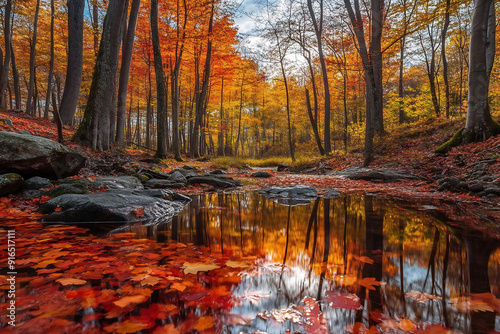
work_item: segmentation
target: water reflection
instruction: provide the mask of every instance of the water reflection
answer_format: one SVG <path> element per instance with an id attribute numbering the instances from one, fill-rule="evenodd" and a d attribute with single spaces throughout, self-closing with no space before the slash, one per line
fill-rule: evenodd
<path id="1" fill-rule="evenodd" d="M 270 333 L 283 333 L 285 329 L 303 331 L 305 326 L 286 321 L 284 327 L 269 326 L 273 323 L 256 316 L 262 312 L 298 305 L 306 297 L 313 297 L 321 301 L 329 291 L 342 291 L 358 294 L 363 307 L 360 311 L 332 308 L 325 302 L 320 302 L 320 307 L 327 322 L 329 332 L 342 333 L 355 322 L 364 323 L 368 328 L 385 320 L 408 318 L 418 324 L 441 324 L 455 331 L 467 333 L 485 333 L 500 329 L 500 318 L 493 312 L 471 312 L 464 309 L 463 298 L 471 293 L 494 293 L 498 298 L 500 281 L 498 242 L 473 233 L 461 234 L 421 211 L 417 212 L 403 209 L 396 204 L 379 198 L 357 195 L 340 197 L 335 199 L 318 199 L 306 205 L 291 207 L 278 204 L 255 193 L 219 194 L 196 196 L 188 207 L 170 222 L 154 227 L 140 227 L 135 231 L 141 236 L 163 241 L 170 239 L 185 243 L 204 245 L 214 252 L 245 257 L 255 257 L 260 265 L 242 278 L 241 282 L 233 292 L 233 296 L 243 296 L 252 293 L 271 296 L 256 302 L 250 299 L 233 308 L 232 313 L 252 320 L 250 325 L 227 325 L 227 333 L 251 333 L 258 330 Z M 436 297 L 424 303 L 416 301 L 412 294 L 416 290 Z M 368 288 L 358 283 L 364 278 L 371 278 L 383 284 Z"/>

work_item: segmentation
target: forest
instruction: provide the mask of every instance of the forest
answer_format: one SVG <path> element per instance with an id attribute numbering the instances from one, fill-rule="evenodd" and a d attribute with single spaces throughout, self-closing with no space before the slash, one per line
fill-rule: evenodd
<path id="1" fill-rule="evenodd" d="M 214 333 L 255 334 L 500 333 L 500 41 L 499 1 L 489 0 L 0 0 L 0 247 L 0 333 Z"/>
<path id="2" fill-rule="evenodd" d="M 55 119 L 58 110 L 62 123 L 78 126 L 77 138 L 93 148 L 106 149 L 113 144 L 153 150 L 160 159 L 171 153 L 175 158 L 209 156 L 238 156 L 259 158 L 273 156 L 307 157 L 366 148 L 365 160 L 371 160 L 372 140 L 383 140 L 384 134 L 403 129 L 423 120 L 464 119 L 468 109 L 469 85 L 478 86 L 468 81 L 470 66 L 485 68 L 489 89 L 488 102 L 493 116 L 499 109 L 498 64 L 494 63 L 496 42 L 495 2 L 466 1 L 379 1 L 371 4 L 313 1 L 284 1 L 261 3 L 249 13 L 235 3 L 220 1 L 120 2 L 115 9 L 115 2 L 55 1 L 5 1 L 3 13 L 1 107 L 48 119 Z M 483 45 L 472 50 L 486 52 L 486 64 L 468 53 L 474 39 L 473 12 L 483 25 Z M 235 22 L 241 15 L 255 26 L 241 35 Z M 480 13 L 475 12 L 489 4 L 491 8 Z M 467 129 L 475 127 L 469 119 Z"/>

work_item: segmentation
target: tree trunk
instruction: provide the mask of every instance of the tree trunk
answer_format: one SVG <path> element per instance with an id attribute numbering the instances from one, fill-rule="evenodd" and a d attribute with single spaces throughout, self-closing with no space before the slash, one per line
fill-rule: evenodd
<path id="1" fill-rule="evenodd" d="M 126 38 L 122 46 L 122 59 L 120 71 L 118 95 L 117 108 L 117 117 L 116 140 L 119 146 L 124 146 L 126 110 L 126 105 L 128 88 L 128 84 L 130 73 L 130 69 L 132 58 L 135 34 L 140 4 L 140 0 L 133 0 L 131 7 L 128 23 Z"/>
<path id="2" fill-rule="evenodd" d="M 491 115 L 489 103 L 489 83 L 491 70 L 493 66 L 495 43 L 495 34 L 490 30 L 496 28 L 496 20 L 495 9 L 493 0 L 476 0 L 472 17 L 471 27 L 469 60 L 468 95 L 468 102 L 467 119 L 465 127 L 456 133 L 453 138 L 436 149 L 435 153 L 445 153 L 452 147 L 465 143 L 483 141 L 494 135 L 500 134 L 500 124 L 494 121 Z"/>
<path id="3" fill-rule="evenodd" d="M 450 118 L 450 91 L 448 73 L 448 63 L 446 55 L 446 37 L 448 30 L 450 22 L 450 14 L 451 0 L 446 0 L 445 19 L 442 31 L 441 40 L 441 54 L 443 66 L 443 77 L 445 88 L 445 104 L 446 112 L 445 110 L 446 118 Z"/>
<path id="4" fill-rule="evenodd" d="M 60 104 L 59 113 L 63 124 L 71 124 L 75 115 L 78 101 L 82 77 L 83 55 L 83 23 L 85 0 L 75 0 L 73 1 L 68 1 L 68 58 L 65 85 L 63 95 Z"/>
<path id="5" fill-rule="evenodd" d="M 306 88 L 305 92 L 306 96 L 306 105 L 309 117 L 316 141 L 320 154 L 323 155 L 325 154 L 318 131 L 317 123 L 315 121 L 310 101 L 309 90 Z"/>
<path id="6" fill-rule="evenodd" d="M 155 71 L 157 90 L 157 150 L 155 156 L 159 158 L 165 158 L 167 153 L 166 140 L 166 116 L 165 95 L 165 77 L 162 65 L 162 58 L 159 39 L 158 26 L 158 0 L 151 0 L 151 11 L 150 15 L 151 33 L 153 48 Z"/>
<path id="7" fill-rule="evenodd" d="M 98 6 L 98 1 L 96 0 L 92 0 L 92 19 L 93 39 L 94 44 L 93 42 L 95 56 L 97 56 L 99 49 L 99 27 Z"/>
<path id="8" fill-rule="evenodd" d="M 202 117 L 206 111 L 206 107 L 205 102 L 207 95 L 208 90 L 208 86 L 210 79 L 211 60 L 212 52 L 212 37 L 214 16 L 215 6 L 215 0 L 212 0 L 211 6 L 211 10 L 208 28 L 208 39 L 205 62 L 201 92 L 198 96 L 198 99 L 196 103 L 196 107 L 195 122 L 192 134 L 191 145 L 191 157 L 200 157 L 199 140 L 201 120 Z"/>
<path id="9" fill-rule="evenodd" d="M 467 141 L 483 141 L 500 131 L 500 125 L 492 120 L 491 116 L 488 97 L 489 93 L 489 79 L 494 57 L 494 55 L 495 41 L 487 38 L 495 35 L 490 27 L 495 28 L 496 24 L 495 8 L 492 0 L 476 0 L 472 19 L 470 45 L 470 59 L 468 105 L 467 121 L 464 134 Z"/>
<path id="10" fill-rule="evenodd" d="M 13 76 L 13 81 L 15 97 L 15 109 L 20 111 L 21 107 L 21 89 L 20 85 L 18 68 L 17 67 L 15 53 L 12 44 L 12 39 L 11 41 L 11 60 Z"/>
<path id="11" fill-rule="evenodd" d="M 218 150 L 217 155 L 222 156 L 224 155 L 224 142 L 223 125 L 224 119 L 223 106 L 224 86 L 224 77 L 222 77 L 221 80 L 221 87 L 220 114 L 220 119 L 218 135 Z"/>
<path id="12" fill-rule="evenodd" d="M 320 13 L 319 22 L 317 21 L 312 5 L 312 0 L 307 0 L 308 7 L 309 11 L 313 24 L 315 32 L 322 73 L 323 82 L 325 99 L 325 109 L 324 132 L 324 152 L 327 156 L 331 151 L 330 132 L 330 95 L 328 77 L 327 69 L 325 59 L 323 52 L 322 41 L 323 19 L 323 0 L 320 0 Z"/>
<path id="13" fill-rule="evenodd" d="M 7 91 L 9 75 L 10 63 L 12 54 L 11 29 L 11 22 L 12 0 L 7 0 L 5 5 L 4 14 L 4 28 L 5 50 L 5 59 L 3 59 L 3 63 L 0 74 L 0 108 L 7 109 L 7 96 L 6 91 Z"/>
<path id="14" fill-rule="evenodd" d="M 382 55 L 380 50 L 382 41 L 378 40 L 382 36 L 383 6 L 384 0 L 372 0 L 372 21 L 378 21 L 373 25 L 372 42 L 370 49 L 372 56 L 369 55 L 364 32 L 363 20 L 358 1 L 353 2 L 355 5 L 354 10 L 349 0 L 344 0 L 345 5 L 358 43 L 358 51 L 362 60 L 364 70 L 366 86 L 366 107 L 365 140 L 364 165 L 368 165 L 372 160 L 374 131 L 376 128 L 378 132 L 383 131 L 382 103 L 381 78 L 382 62 L 381 64 Z"/>
<path id="15" fill-rule="evenodd" d="M 111 113 L 114 109 L 112 105 L 113 97 L 113 93 L 116 87 L 116 78 L 122 33 L 121 29 L 123 26 L 122 22 L 125 16 L 129 1 L 111 0 L 103 24 L 103 30 L 89 95 L 83 121 L 80 125 L 74 139 L 90 142 L 91 147 L 101 150 L 109 150 L 111 138 L 110 127 L 110 123 Z"/>
<path id="16" fill-rule="evenodd" d="M 51 0 L 51 16 L 50 35 L 51 39 L 50 46 L 50 60 L 48 77 L 47 84 L 46 100 L 44 114 L 44 118 L 47 119 L 49 118 L 49 111 L 51 94 L 52 88 L 52 84 L 54 64 L 54 29 L 55 7 L 54 0 Z M 53 106 L 54 110 L 57 106 Z"/>
<path id="17" fill-rule="evenodd" d="M 235 154 L 233 155 L 237 156 L 238 154 L 238 150 L 240 139 L 241 131 L 241 127 L 243 103 L 243 87 L 245 75 L 245 73 L 243 73 L 240 89 L 240 101 L 239 108 L 238 127 L 238 131 L 237 136 L 235 150 Z"/>
<path id="18" fill-rule="evenodd" d="M 39 14 L 40 0 L 37 0 L 34 21 L 33 35 L 32 36 L 30 53 L 29 68 L 30 74 L 28 92 L 28 97 L 26 107 L 26 113 L 32 115 L 36 114 L 36 104 L 37 103 L 33 104 L 34 97 L 34 93 L 35 75 L 36 77 L 35 68 L 35 62 L 36 48 L 37 34 L 38 20 Z"/>

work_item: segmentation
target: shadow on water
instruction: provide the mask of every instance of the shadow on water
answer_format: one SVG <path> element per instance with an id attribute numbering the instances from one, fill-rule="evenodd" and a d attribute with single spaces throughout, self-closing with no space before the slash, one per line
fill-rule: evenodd
<path id="1" fill-rule="evenodd" d="M 269 326 L 269 322 L 258 316 L 261 312 L 284 309 L 299 304 L 307 297 L 316 298 L 327 321 L 328 332 L 343 333 L 349 325 L 359 321 L 369 327 L 384 320 L 408 318 L 418 324 L 441 324 L 457 332 L 470 333 L 486 333 L 500 330 L 500 318 L 492 311 L 473 312 L 464 297 L 474 294 L 493 293 L 498 298 L 500 294 L 500 258 L 499 241 L 471 232 L 454 230 L 425 211 L 406 210 L 386 199 L 360 195 L 343 196 L 333 199 L 318 199 L 306 205 L 292 206 L 283 205 L 254 193 L 218 194 L 195 196 L 190 204 L 172 221 L 155 226 L 131 226 L 128 231 L 136 232 L 139 238 L 150 238 L 161 242 L 169 240 L 206 246 L 213 252 L 255 259 L 258 266 L 242 276 L 241 282 L 232 292 L 234 297 L 251 295 L 266 296 L 258 301 L 248 298 L 240 305 L 233 307 L 231 313 L 252 320 L 250 325 L 228 325 L 225 332 L 232 333 L 262 331 L 269 333 L 284 333 L 283 327 Z M 364 307 L 358 311 L 331 307 L 324 299 L 330 291 L 356 293 Z M 424 302 L 416 301 L 415 291 L 425 293 L 433 297 Z M 285 329 L 304 331 L 302 326 L 287 320 Z M 368 288 L 360 283 L 365 278 L 372 278 L 377 282 Z"/>

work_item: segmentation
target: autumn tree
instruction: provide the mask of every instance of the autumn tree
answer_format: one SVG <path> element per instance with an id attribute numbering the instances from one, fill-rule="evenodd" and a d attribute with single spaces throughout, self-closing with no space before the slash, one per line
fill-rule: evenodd
<path id="1" fill-rule="evenodd" d="M 6 92 L 8 84 L 10 64 L 11 60 L 12 49 L 11 36 L 11 20 L 12 4 L 12 0 L 7 0 L 5 5 L 4 12 L 4 29 L 5 53 L 3 57 L 0 57 L 0 62 L 3 60 L 0 73 L 0 107 L 5 109 L 7 106 L 7 96 Z"/>
<path id="2" fill-rule="evenodd" d="M 59 112 L 61 119 L 64 124 L 68 124 L 72 123 L 77 107 L 81 84 L 83 67 L 83 31 L 85 0 L 68 1 L 68 60 L 66 70 L 66 75 L 64 91 L 60 104 Z"/>
<path id="3" fill-rule="evenodd" d="M 354 8 L 350 0 L 344 0 L 345 5 L 358 43 L 358 49 L 363 65 L 366 84 L 366 119 L 364 163 L 366 166 L 372 161 L 374 132 L 384 133 L 383 120 L 383 110 L 382 69 L 382 49 L 381 47 L 384 16 L 384 0 L 371 0 L 370 24 L 371 28 L 370 44 L 369 49 L 366 41 L 364 27 L 364 20 L 361 11 L 359 1 L 354 1 Z"/>
<path id="4" fill-rule="evenodd" d="M 465 127 L 456 133 L 454 137 L 440 147 L 435 151 L 439 153 L 445 152 L 450 148 L 459 144 L 485 140 L 494 135 L 500 134 L 500 124 L 494 121 L 491 115 L 489 100 L 489 90 L 491 74 L 493 67 L 495 55 L 496 41 L 496 21 L 495 4 L 493 0 L 476 0 L 475 2 L 471 25 L 470 48 L 469 57 L 468 100 L 467 120 Z"/>
<path id="5" fill-rule="evenodd" d="M 110 134 L 111 126 L 111 113 L 116 111 L 112 104 L 114 92 L 116 84 L 116 77 L 121 39 L 122 35 L 123 21 L 126 16 L 128 1 L 110 0 L 103 26 L 102 34 L 91 86 L 83 121 L 82 121 L 74 138 L 78 140 L 88 142 L 94 148 L 101 150 L 108 150 L 114 134 Z"/>
<path id="6" fill-rule="evenodd" d="M 122 58 L 120 70 L 119 83 L 117 101 L 117 118 L 116 137 L 116 141 L 120 146 L 124 146 L 125 142 L 125 131 L 126 109 L 127 94 L 128 90 L 131 63 L 137 22 L 140 4 L 140 0 L 133 0 L 132 3 L 127 26 L 127 28 L 123 30 L 127 32 L 124 36 L 124 42 L 122 46 Z"/>

